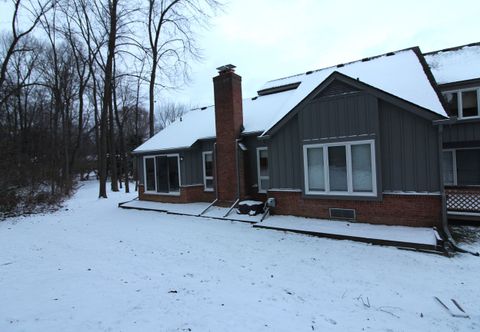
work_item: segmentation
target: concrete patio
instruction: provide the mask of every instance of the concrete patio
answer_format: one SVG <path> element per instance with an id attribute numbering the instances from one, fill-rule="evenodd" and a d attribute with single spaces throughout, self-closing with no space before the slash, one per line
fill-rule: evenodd
<path id="1" fill-rule="evenodd" d="M 179 215 L 185 215 L 197 217 L 251 223 L 256 228 L 293 232 L 322 237 L 344 240 L 349 240 L 373 244 L 430 251 L 438 253 L 443 253 L 443 241 L 435 228 L 380 225 L 332 220 L 328 220 L 287 216 L 268 215 L 262 222 L 262 215 L 251 216 L 237 213 L 235 208 L 229 212 L 229 208 L 213 206 L 209 203 L 202 202 L 194 203 L 165 203 L 135 200 L 120 203 L 119 208 L 153 211 Z"/>

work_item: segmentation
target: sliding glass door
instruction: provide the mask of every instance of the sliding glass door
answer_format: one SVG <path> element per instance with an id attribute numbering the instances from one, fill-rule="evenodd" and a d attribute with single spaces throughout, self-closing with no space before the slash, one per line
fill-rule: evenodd
<path id="1" fill-rule="evenodd" d="M 144 157 L 145 165 L 145 186 L 146 192 L 157 193 L 178 194 L 180 190 L 179 155 L 160 155 L 158 156 Z"/>

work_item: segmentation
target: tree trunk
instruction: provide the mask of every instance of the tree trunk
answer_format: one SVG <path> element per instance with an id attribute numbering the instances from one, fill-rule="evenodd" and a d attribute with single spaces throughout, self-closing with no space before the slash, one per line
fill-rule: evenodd
<path id="1" fill-rule="evenodd" d="M 149 84 L 149 137 L 153 137 L 155 133 L 155 121 L 154 110 L 155 112 L 154 106 L 155 102 L 154 98 L 156 74 L 156 68 L 157 64 L 155 59 L 155 57 L 153 61 L 154 63 L 152 69 L 151 76 Z"/>
<path id="2" fill-rule="evenodd" d="M 111 185 L 111 189 L 114 193 L 119 191 L 118 180 L 118 171 L 117 156 L 116 145 L 114 120 L 113 109 L 113 99 L 111 94 L 110 96 L 110 102 L 108 107 L 109 117 L 109 145 L 110 159 L 109 157 L 110 165 Z M 114 87 L 112 83 L 111 88 L 113 91 Z M 113 72 L 112 75 L 113 77 Z"/>
<path id="3" fill-rule="evenodd" d="M 114 99 L 113 97 L 114 103 L 115 117 L 118 129 L 120 149 L 121 160 L 122 168 L 124 176 L 125 188 L 125 192 L 129 194 L 129 184 L 128 169 L 127 154 L 125 150 L 125 141 L 123 129 L 123 124 L 120 119 L 117 101 L 116 94 L 116 87 L 114 87 L 113 91 Z"/>
<path id="4" fill-rule="evenodd" d="M 103 102 L 102 103 L 100 130 L 101 134 L 101 145 L 100 149 L 101 153 L 100 159 L 102 168 L 100 173 L 100 197 L 106 197 L 106 173 L 107 169 L 106 164 L 107 140 L 108 131 L 107 124 L 107 118 L 112 99 L 112 89 L 113 67 L 113 60 L 115 55 L 117 24 L 117 10 L 118 0 L 112 0 L 109 4 L 110 24 L 108 42 L 108 49 L 105 69 Z M 110 152 L 114 154 L 114 151 Z M 112 185 L 112 191 L 114 188 Z M 117 185 L 115 181 L 115 186 Z"/>

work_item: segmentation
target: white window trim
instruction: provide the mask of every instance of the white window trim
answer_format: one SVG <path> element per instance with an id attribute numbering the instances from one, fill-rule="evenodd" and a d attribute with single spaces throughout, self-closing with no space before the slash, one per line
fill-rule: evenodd
<path id="1" fill-rule="evenodd" d="M 212 163 L 213 161 L 213 151 L 206 151 L 202 152 L 202 159 L 203 175 L 203 179 L 204 191 L 209 192 L 213 192 L 214 190 L 214 188 L 207 188 L 207 180 L 212 180 L 212 185 L 214 185 L 213 183 L 214 177 L 212 176 L 206 176 L 205 158 L 207 154 L 211 154 L 212 156 Z"/>
<path id="2" fill-rule="evenodd" d="M 156 195 L 160 195 L 179 196 L 180 194 L 180 189 L 182 185 L 181 182 L 181 172 L 180 174 L 181 169 L 180 164 L 181 159 L 179 153 L 175 153 L 173 154 L 160 154 L 144 156 L 144 161 L 143 165 L 144 169 L 144 193 L 147 194 Z M 160 157 L 158 156 L 173 157 L 177 157 L 178 174 L 179 180 L 179 191 L 172 191 L 164 193 L 165 192 L 157 192 L 157 172 L 156 157 Z M 147 188 L 146 158 L 153 158 L 154 162 L 155 187 L 155 191 L 148 191 Z"/>
<path id="3" fill-rule="evenodd" d="M 363 140 L 361 141 L 354 141 L 340 142 L 321 144 L 308 144 L 303 146 L 304 175 L 305 193 L 308 195 L 315 195 L 348 196 L 360 196 L 373 197 L 377 196 L 377 189 L 375 147 L 375 140 Z M 351 145 L 360 145 L 362 144 L 370 144 L 371 154 L 372 176 L 372 192 L 357 192 L 353 191 L 352 161 L 351 158 Z M 345 146 L 346 150 L 347 185 L 347 191 L 330 191 L 328 159 L 328 148 L 332 146 Z M 308 160 L 307 151 L 311 148 L 323 148 L 324 175 L 325 191 L 311 190 L 310 191 L 308 179 Z"/>
<path id="4" fill-rule="evenodd" d="M 463 89 L 443 91 L 444 94 L 449 93 L 454 93 L 458 96 L 457 97 L 458 119 L 471 119 L 480 118 L 480 88 L 465 88 Z M 477 115 L 475 116 L 463 116 L 463 107 L 462 92 L 467 92 L 470 91 L 476 91 L 477 93 Z"/>
<path id="5" fill-rule="evenodd" d="M 457 168 L 456 153 L 456 149 L 444 149 L 443 152 L 452 152 L 453 174 L 453 183 L 448 183 L 444 182 L 444 185 L 451 186 L 456 186 L 458 185 L 457 176 Z"/>
<path id="6" fill-rule="evenodd" d="M 258 189 L 258 193 L 267 193 L 268 188 L 262 188 L 261 185 L 261 180 L 269 180 L 269 175 L 267 176 L 261 176 L 260 173 L 260 151 L 265 150 L 268 152 L 268 148 L 266 147 L 258 147 L 257 150 L 257 175 Z M 268 161 L 268 156 L 267 159 Z"/>

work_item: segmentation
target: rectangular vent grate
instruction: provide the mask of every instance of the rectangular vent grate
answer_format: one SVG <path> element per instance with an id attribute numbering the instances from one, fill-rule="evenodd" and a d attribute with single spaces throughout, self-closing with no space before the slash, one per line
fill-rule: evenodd
<path id="1" fill-rule="evenodd" d="M 331 208 L 329 210 L 330 218 L 332 219 L 349 220 L 353 221 L 356 220 L 356 213 L 355 209 L 332 208 Z"/>

